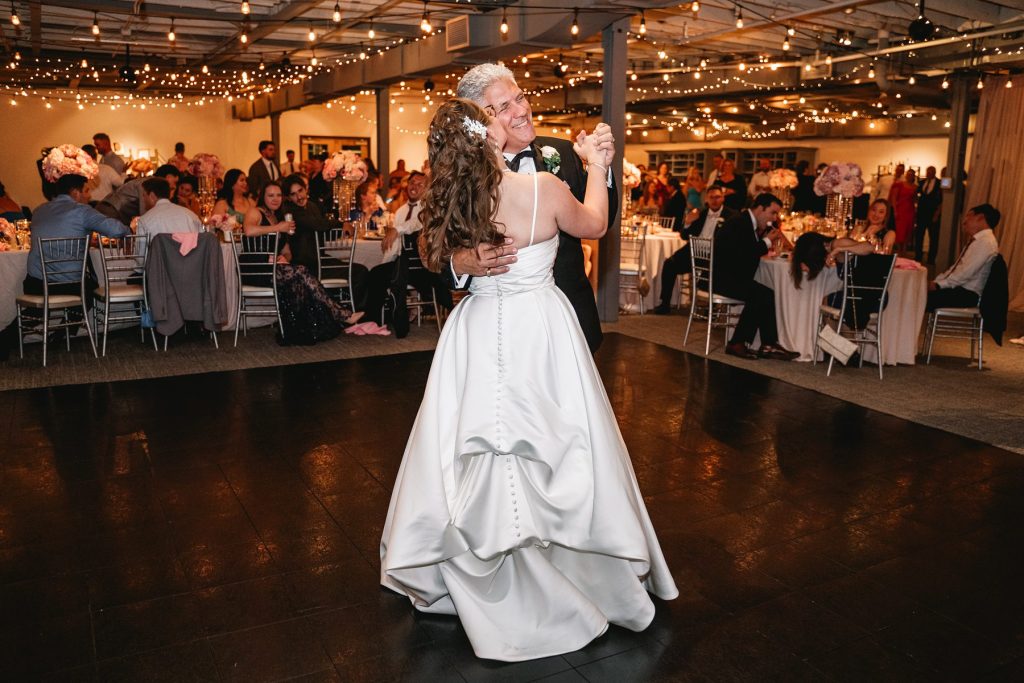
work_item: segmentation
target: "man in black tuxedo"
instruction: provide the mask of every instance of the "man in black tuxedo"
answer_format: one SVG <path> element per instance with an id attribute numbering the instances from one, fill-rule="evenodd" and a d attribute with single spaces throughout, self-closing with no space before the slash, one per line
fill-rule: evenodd
<path id="1" fill-rule="evenodd" d="M 761 256 L 767 253 L 773 242 L 781 236 L 781 232 L 775 225 L 782 207 L 782 201 L 770 193 L 763 193 L 754 199 L 752 206 L 722 224 L 715 233 L 713 284 L 715 293 L 744 301 L 745 305 L 732 337 L 725 350 L 727 354 L 747 359 L 770 358 L 782 360 L 792 360 L 800 356 L 779 346 L 776 322 L 774 291 L 754 280 Z M 759 331 L 761 344 L 756 352 L 748 348 Z"/>
<path id="2" fill-rule="evenodd" d="M 276 147 L 271 140 L 262 140 L 258 146 L 260 157 L 251 164 L 247 175 L 250 193 L 254 197 L 259 197 L 264 186 L 269 182 L 282 180 L 282 174 L 275 161 L 276 153 Z"/>
<path id="3" fill-rule="evenodd" d="M 665 202 L 661 212 L 661 216 L 673 218 L 673 230 L 682 234 L 684 223 L 684 218 L 686 213 L 687 203 L 686 195 L 682 191 L 679 179 L 673 176 L 668 179 L 669 196 Z"/>
<path id="4" fill-rule="evenodd" d="M 939 215 L 942 203 L 942 193 L 940 181 L 936 176 L 936 169 L 933 165 L 926 168 L 926 176 L 919 184 L 919 191 L 916 221 L 915 248 L 915 258 L 920 262 L 923 257 L 923 239 L 926 232 L 929 236 L 928 264 L 934 264 L 938 246 L 939 230 Z"/>
<path id="5" fill-rule="evenodd" d="M 529 101 L 516 83 L 512 72 L 501 64 L 486 63 L 478 65 L 465 74 L 458 85 L 458 97 L 474 101 L 499 121 L 508 135 L 504 153 L 509 169 L 520 173 L 551 172 L 566 183 L 578 201 L 584 201 L 587 173 L 570 140 L 536 136 L 532 121 L 532 111 Z M 575 311 L 591 351 L 595 352 L 603 339 L 593 290 L 585 273 L 581 239 L 560 231 L 558 250 L 554 264 L 555 285 L 566 295 Z M 489 276 L 508 272 L 508 264 L 515 262 L 515 248 L 510 244 L 496 246 L 482 245 L 476 250 L 466 249 L 457 250 L 452 257 L 450 273 L 459 288 L 466 286 L 467 276 Z M 618 210 L 618 192 L 609 179 L 609 226 Z M 598 137 L 609 163 L 614 151 L 614 142 L 610 133 Z"/>
<path id="6" fill-rule="evenodd" d="M 724 205 L 725 194 L 720 186 L 713 186 L 708 188 L 705 199 L 705 208 L 699 212 L 695 209 L 688 213 L 678 230 L 683 238 L 700 237 L 710 238 L 714 236 L 716 229 L 725 221 L 737 215 L 736 211 Z M 671 299 L 677 276 L 691 271 L 690 245 L 686 244 L 665 261 L 661 273 L 661 302 L 653 311 L 657 314 L 668 314 L 671 309 Z"/>

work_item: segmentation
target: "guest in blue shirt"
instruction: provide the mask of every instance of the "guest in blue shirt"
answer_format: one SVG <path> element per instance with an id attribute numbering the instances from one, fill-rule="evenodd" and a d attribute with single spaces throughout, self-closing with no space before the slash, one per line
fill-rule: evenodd
<path id="1" fill-rule="evenodd" d="M 41 295 L 44 288 L 42 268 L 40 258 L 40 239 L 90 237 L 94 231 L 108 237 L 119 237 L 130 233 L 129 229 L 118 220 L 106 217 L 87 204 L 89 198 L 85 186 L 88 180 L 82 175 L 69 174 L 61 177 L 55 183 L 56 197 L 34 210 L 31 228 L 32 243 L 28 259 L 27 277 L 24 281 L 24 292 L 28 294 Z M 50 285 L 50 294 L 79 294 L 79 269 L 56 275 L 52 278 L 69 284 Z M 86 285 L 87 298 L 95 287 Z"/>

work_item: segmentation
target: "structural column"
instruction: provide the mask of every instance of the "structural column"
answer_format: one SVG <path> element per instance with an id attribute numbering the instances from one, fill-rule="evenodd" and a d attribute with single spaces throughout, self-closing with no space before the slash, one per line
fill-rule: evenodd
<path id="1" fill-rule="evenodd" d="M 968 74 L 956 74 L 950 84 L 951 95 L 950 132 L 946 164 L 948 175 L 952 181 L 952 188 L 943 192 L 939 246 L 936 259 L 936 272 L 943 272 L 956 260 L 959 242 L 958 238 L 960 219 L 964 209 L 965 191 L 966 144 L 968 138 L 971 107 L 971 86 Z"/>
<path id="2" fill-rule="evenodd" d="M 376 90 L 376 111 L 377 133 L 376 166 L 382 175 L 383 187 L 387 188 L 388 173 L 391 168 L 389 144 L 390 140 L 390 88 L 385 86 Z"/>
<path id="3" fill-rule="evenodd" d="M 277 159 L 278 167 L 280 168 L 281 159 L 283 158 L 283 151 L 281 142 L 280 127 L 280 113 L 270 113 L 271 134 L 270 138 L 275 146 L 277 153 Z"/>
<path id="4" fill-rule="evenodd" d="M 630 19 L 624 18 L 614 22 L 602 31 L 602 39 L 604 70 L 602 97 L 602 120 L 610 125 L 615 138 L 615 159 L 611 171 L 621 201 L 623 159 L 625 143 L 625 113 L 627 74 L 627 34 Z M 611 224 L 605 236 L 600 240 L 598 262 L 599 273 L 597 299 L 600 320 L 607 322 L 615 322 L 618 316 L 619 302 L 620 230 L 621 205 L 611 217 Z"/>

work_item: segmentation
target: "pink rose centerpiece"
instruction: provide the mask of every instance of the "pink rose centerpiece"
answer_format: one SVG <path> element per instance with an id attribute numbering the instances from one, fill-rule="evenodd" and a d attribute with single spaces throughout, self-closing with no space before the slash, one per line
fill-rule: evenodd
<path id="1" fill-rule="evenodd" d="M 769 174 L 769 186 L 774 190 L 792 190 L 797 188 L 799 184 L 798 177 L 794 171 L 787 169 L 774 169 Z"/>
<path id="2" fill-rule="evenodd" d="M 64 144 L 52 148 L 43 161 L 44 178 L 51 183 L 66 175 L 80 175 L 92 180 L 96 177 L 99 171 L 98 165 L 90 156 L 79 147 L 69 144 Z"/>
<path id="3" fill-rule="evenodd" d="M 190 174 L 198 177 L 206 177 L 219 178 L 223 176 L 224 169 L 218 156 L 208 153 L 197 153 L 188 164 L 188 169 Z"/>
<path id="4" fill-rule="evenodd" d="M 331 181 L 338 177 L 348 181 L 364 182 L 368 176 L 368 170 L 359 153 L 349 150 L 345 150 L 335 153 L 325 161 L 322 173 L 324 180 Z"/>
<path id="5" fill-rule="evenodd" d="M 857 164 L 848 162 L 844 163 L 833 162 L 816 179 L 814 185 L 815 194 L 822 196 L 838 194 L 845 198 L 850 199 L 862 195 L 865 185 L 862 176 L 861 168 Z"/>
<path id="6" fill-rule="evenodd" d="M 224 231 L 233 231 L 239 227 L 236 219 L 233 215 L 225 214 L 215 214 L 210 216 L 207 222 L 209 228 Z"/>
<path id="7" fill-rule="evenodd" d="M 3 218 L 0 218 L 0 246 L 0 252 L 10 250 L 12 246 L 16 245 L 16 239 L 15 228 L 10 222 Z"/>

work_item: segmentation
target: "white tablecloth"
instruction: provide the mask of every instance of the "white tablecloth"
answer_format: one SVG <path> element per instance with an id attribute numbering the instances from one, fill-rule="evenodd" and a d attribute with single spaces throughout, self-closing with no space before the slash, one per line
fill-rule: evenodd
<path id="1" fill-rule="evenodd" d="M 819 306 L 826 295 L 843 289 L 835 268 L 825 268 L 814 281 L 803 280 L 800 290 L 795 289 L 790 272 L 790 261 L 786 259 L 762 259 L 755 277 L 756 281 L 775 290 L 776 315 L 780 344 L 786 348 L 801 353 L 799 361 L 811 361 Z M 882 315 L 883 335 L 883 354 L 886 365 L 914 364 L 919 332 L 923 321 L 927 291 L 927 271 L 923 267 L 916 270 L 894 269 L 889 286 L 888 303 Z M 876 354 L 873 348 L 865 348 L 864 360 L 876 362 Z"/>
<path id="2" fill-rule="evenodd" d="M 660 274 L 665 260 L 684 246 L 685 242 L 678 233 L 673 231 L 665 233 L 647 235 L 644 247 L 644 266 L 647 278 L 650 284 L 650 290 L 644 300 L 645 311 L 655 307 L 660 300 Z M 638 310 L 636 294 L 631 291 L 621 291 L 620 296 L 620 307 L 626 310 Z M 678 277 L 673 290 L 672 302 L 677 304 L 679 295 Z"/>
<path id="3" fill-rule="evenodd" d="M 0 330 L 16 319 L 17 312 L 15 302 L 16 297 L 23 293 L 23 282 L 26 276 L 29 251 L 9 251 L 0 253 Z"/>

